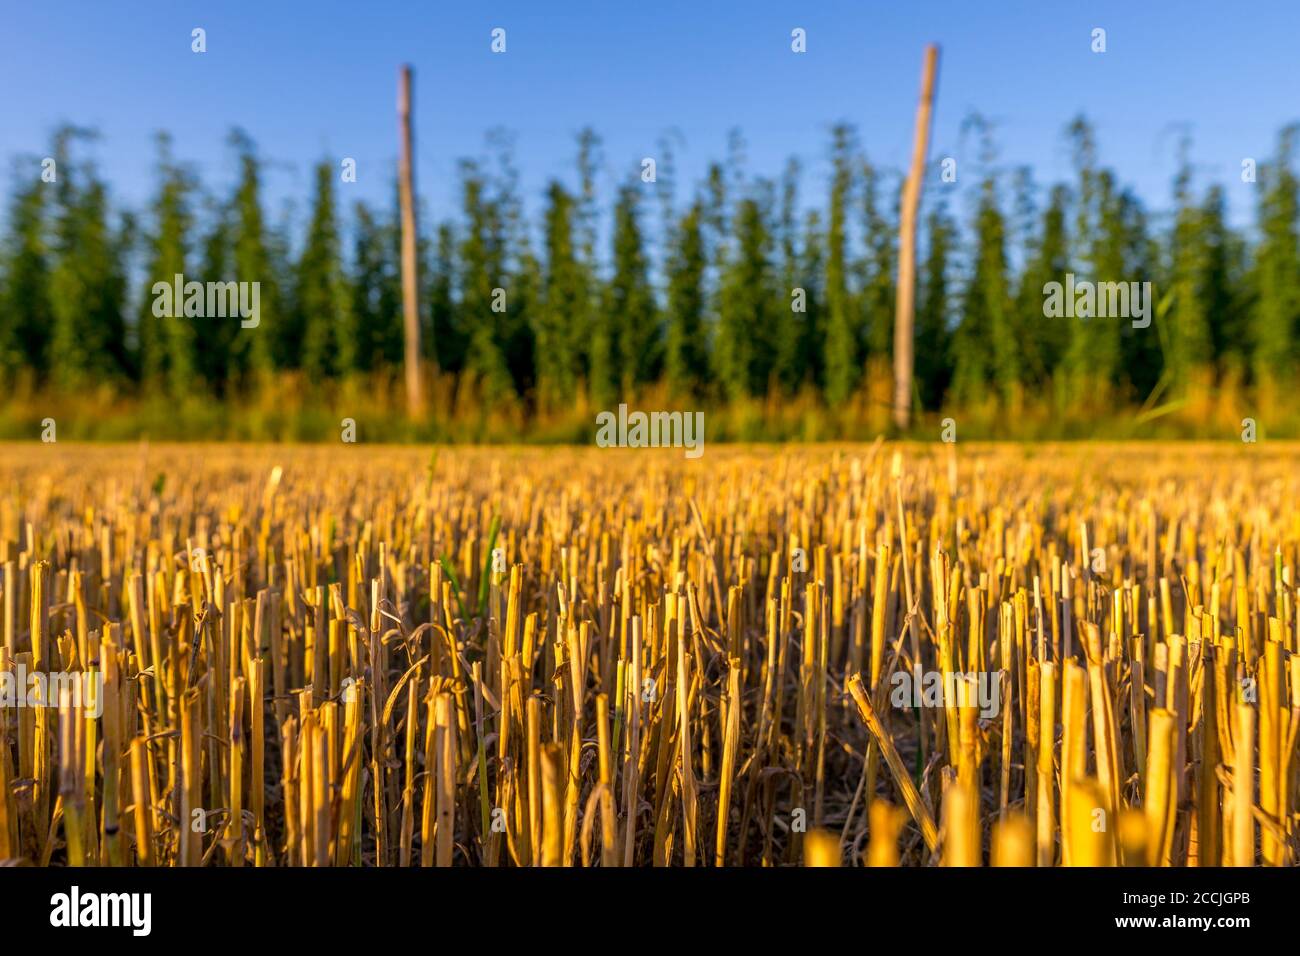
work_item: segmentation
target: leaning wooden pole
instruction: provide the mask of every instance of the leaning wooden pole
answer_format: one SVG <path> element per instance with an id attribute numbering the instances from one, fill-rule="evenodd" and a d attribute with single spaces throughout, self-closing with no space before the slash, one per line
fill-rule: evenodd
<path id="1" fill-rule="evenodd" d="M 399 189 L 401 213 L 401 258 L 404 323 L 404 365 L 408 415 L 415 418 L 423 412 L 422 385 L 420 371 L 420 338 L 417 260 L 417 234 L 413 178 L 413 141 L 411 123 L 411 81 L 412 71 L 409 65 L 403 65 L 399 70 L 398 110 L 400 145 L 399 170 Z"/>
<path id="2" fill-rule="evenodd" d="M 920 101 L 917 109 L 913 152 L 909 174 L 905 183 L 900 212 L 898 271 L 894 336 L 894 384 L 893 421 L 899 429 L 909 428 L 912 403 L 912 386 L 914 363 L 914 324 L 916 221 L 927 152 L 938 54 L 938 46 L 931 44 L 926 47 L 923 68 Z"/>

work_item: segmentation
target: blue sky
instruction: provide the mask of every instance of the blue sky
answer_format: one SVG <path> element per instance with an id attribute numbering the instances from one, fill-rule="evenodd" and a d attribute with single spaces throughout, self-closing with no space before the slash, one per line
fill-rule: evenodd
<path id="1" fill-rule="evenodd" d="M 1300 4 L 1275 0 L 1249 4 L 1186 2 L 837 2 L 625 2 L 411 3 L 318 1 L 312 4 L 102 0 L 54 4 L 0 0 L 0 161 L 19 154 L 46 155 L 50 131 L 63 120 L 97 127 L 103 135 L 93 152 L 118 201 L 138 206 L 151 193 L 155 129 L 172 131 L 177 155 L 195 167 L 207 185 L 223 190 L 235 171 L 224 140 L 231 125 L 244 126 L 275 166 L 268 182 L 272 200 L 308 195 L 311 163 L 322 157 L 355 157 L 360 181 L 340 188 L 342 198 L 389 202 L 396 147 L 394 102 L 397 65 L 405 61 L 416 67 L 417 184 L 428 208 L 439 219 L 454 214 L 457 158 L 484 153 L 484 133 L 497 126 L 513 131 L 526 205 L 535 211 L 548 178 L 573 179 L 574 134 L 589 123 L 604 139 L 606 185 L 636 170 L 667 129 L 680 130 L 679 179 L 697 181 L 708 161 L 724 157 L 729 128 L 743 130 L 751 174 L 777 176 L 791 153 L 806 161 L 804 188 L 823 200 L 828 126 L 841 119 L 854 123 L 873 162 L 898 169 L 907 162 L 922 49 L 927 40 L 942 46 L 932 157 L 958 156 L 960 191 L 974 184 L 974 143 L 959 148 L 961 119 L 974 108 L 995 121 L 1000 163 L 1031 166 L 1039 184 L 1070 176 L 1070 160 L 1060 131 L 1072 116 L 1084 111 L 1097 126 L 1101 157 L 1154 208 L 1167 207 L 1180 122 L 1192 131 L 1198 181 L 1225 181 L 1235 222 L 1251 220 L 1254 189 L 1239 182 L 1240 158 L 1270 156 L 1279 127 L 1300 117 L 1294 43 L 1300 32 Z M 790 30 L 806 29 L 808 53 L 791 53 Z M 207 53 L 190 52 L 192 28 L 207 30 Z M 1090 52 L 1092 28 L 1107 30 L 1107 53 Z M 506 29 L 507 53 L 492 54 L 490 32 Z"/>

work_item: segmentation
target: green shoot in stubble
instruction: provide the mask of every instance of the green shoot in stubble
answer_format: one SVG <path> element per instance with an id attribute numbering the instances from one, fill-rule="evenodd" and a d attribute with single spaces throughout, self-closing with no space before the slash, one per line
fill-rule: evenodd
<path id="1" fill-rule="evenodd" d="M 494 516 L 490 527 L 489 538 L 479 585 L 478 602 L 478 611 L 480 618 L 485 612 L 489 591 L 490 575 L 492 571 L 492 558 L 501 522 L 499 516 Z"/>
<path id="2" fill-rule="evenodd" d="M 438 560 L 441 567 L 451 581 L 460 611 L 462 620 L 469 621 L 470 617 L 464 604 L 461 595 L 461 586 L 453 568 L 444 556 L 440 556 Z"/>
<path id="3" fill-rule="evenodd" d="M 490 830 L 490 814 L 487 789 L 486 754 L 485 739 L 481 729 L 481 719 L 478 723 L 477 769 L 480 810 L 482 832 L 485 838 Z"/>

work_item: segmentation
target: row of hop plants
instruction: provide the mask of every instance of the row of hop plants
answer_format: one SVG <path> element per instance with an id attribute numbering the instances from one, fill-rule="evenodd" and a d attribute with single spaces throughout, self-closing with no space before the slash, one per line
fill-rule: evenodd
<path id="1" fill-rule="evenodd" d="M 455 450 L 433 456 L 396 448 L 48 447 L 6 453 L 0 502 L 0 602 L 5 676 L 58 671 L 103 681 L 99 705 L 65 684 L 41 706 L 0 708 L 0 859 L 41 865 L 182 866 L 1098 865 L 1295 865 L 1300 669 L 1295 573 L 1300 550 L 1296 449 L 1154 446 L 898 448 L 876 445 L 796 450 L 729 448 L 690 462 L 677 451 Z M 935 706 L 899 706 L 892 694 L 902 674 L 944 677 Z M 980 675 L 995 675 L 1003 691 L 994 713 L 979 699 Z"/>

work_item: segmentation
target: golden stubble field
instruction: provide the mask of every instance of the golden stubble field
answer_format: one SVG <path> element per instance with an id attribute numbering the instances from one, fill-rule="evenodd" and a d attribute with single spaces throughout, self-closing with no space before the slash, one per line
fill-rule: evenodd
<path id="1" fill-rule="evenodd" d="M 41 865 L 260 866 L 998 865 L 1294 865 L 1300 684 L 1296 582 L 1300 545 L 1300 446 L 1271 444 L 714 446 L 695 461 L 674 450 L 34 444 L 0 446 L 0 638 L 0 861 Z"/>

